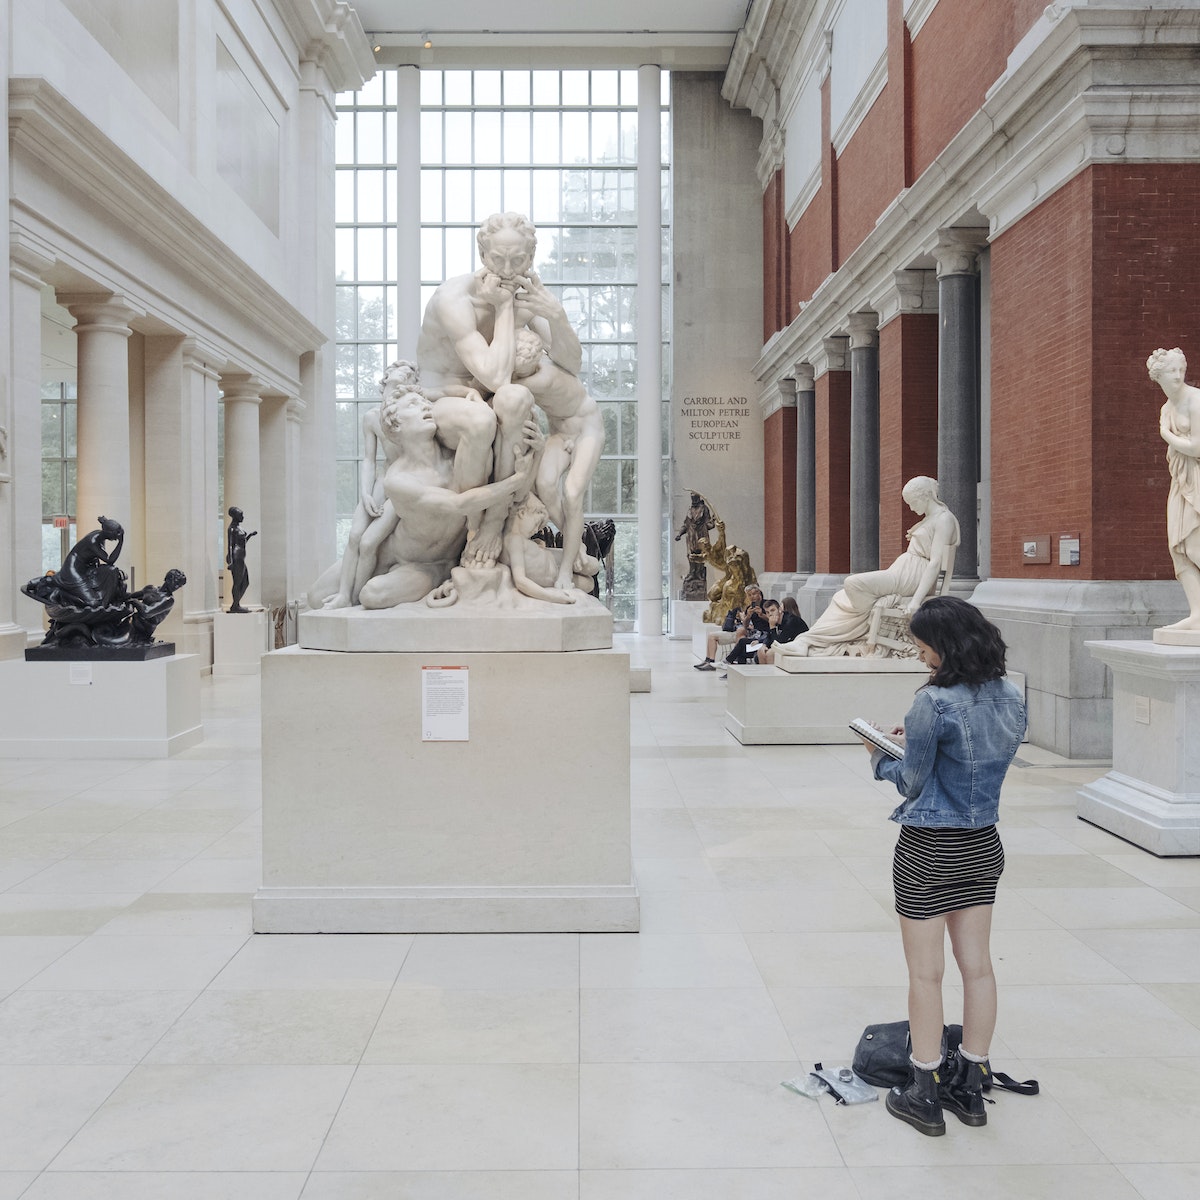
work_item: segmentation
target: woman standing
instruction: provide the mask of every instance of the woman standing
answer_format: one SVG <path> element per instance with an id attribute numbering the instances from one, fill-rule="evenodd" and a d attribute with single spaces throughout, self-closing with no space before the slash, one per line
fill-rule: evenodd
<path id="1" fill-rule="evenodd" d="M 1026 707 L 1017 689 L 1004 678 L 1006 648 L 998 629 L 971 605 L 953 596 L 928 599 L 911 617 L 911 632 L 931 679 L 918 692 L 902 728 L 904 757 L 896 761 L 873 749 L 872 762 L 875 778 L 892 781 L 905 799 L 890 817 L 901 825 L 893 863 L 893 880 L 909 978 L 909 1014 L 913 1079 L 906 1088 L 893 1087 L 886 1098 L 887 1111 L 931 1137 L 945 1133 L 943 1107 L 971 1126 L 987 1124 L 981 1085 L 990 1072 L 988 1054 L 996 1017 L 996 987 L 989 947 L 992 908 L 1005 859 L 996 827 L 1001 786 L 1026 728 Z M 962 1046 L 944 1059 L 942 985 L 946 932 L 963 981 L 964 1007 Z"/>
<path id="2" fill-rule="evenodd" d="M 233 613 L 245 613 L 249 611 L 241 605 L 241 600 L 249 585 L 249 573 L 246 561 L 248 540 L 256 535 L 257 531 L 247 532 L 241 527 L 244 517 L 243 511 L 236 507 L 232 507 L 227 511 L 231 521 L 227 533 L 227 547 L 226 564 L 230 572 L 232 602 L 228 612 Z"/>

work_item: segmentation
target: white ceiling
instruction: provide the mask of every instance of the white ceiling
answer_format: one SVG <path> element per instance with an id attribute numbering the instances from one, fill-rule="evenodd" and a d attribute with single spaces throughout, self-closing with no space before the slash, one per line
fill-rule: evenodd
<path id="1" fill-rule="evenodd" d="M 747 12 L 748 0 L 518 0 L 421 0 L 350 0 L 364 28 L 376 46 L 379 63 L 404 61 L 433 66 L 500 61 L 549 63 L 556 56 L 576 64 L 590 54 L 595 66 L 660 61 L 662 65 L 699 69 L 722 69 Z M 421 49 L 425 33 L 433 43 L 432 51 Z"/>

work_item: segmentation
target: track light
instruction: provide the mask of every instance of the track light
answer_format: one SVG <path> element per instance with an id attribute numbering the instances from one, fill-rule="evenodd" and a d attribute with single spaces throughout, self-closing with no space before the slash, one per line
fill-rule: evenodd
<path id="1" fill-rule="evenodd" d="M 427 32 L 421 34 L 421 41 L 424 49 L 431 49 L 433 46 L 431 35 Z"/>

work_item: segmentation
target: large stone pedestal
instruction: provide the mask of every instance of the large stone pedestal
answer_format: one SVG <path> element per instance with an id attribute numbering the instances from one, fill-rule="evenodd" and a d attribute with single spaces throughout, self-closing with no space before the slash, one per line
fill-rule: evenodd
<path id="1" fill-rule="evenodd" d="M 0 757 L 61 758 L 164 758 L 202 741 L 198 663 L 193 655 L 174 655 L 141 662 L 104 661 L 82 662 L 27 662 L 22 659 L 0 661 Z"/>
<path id="2" fill-rule="evenodd" d="M 1095 658 L 1111 668 L 1113 680 L 1113 768 L 1106 776 L 1080 789 L 1077 810 L 1081 818 L 1160 856 L 1200 855 L 1200 649 L 1143 642 L 1091 642 L 1085 643 Z"/>
<path id="3" fill-rule="evenodd" d="M 261 657 L 268 650 L 268 615 L 265 609 L 256 608 L 243 613 L 217 612 L 213 614 L 213 659 L 212 672 L 214 676 L 251 675 L 259 673 Z"/>
<path id="4" fill-rule="evenodd" d="M 268 654 L 262 662 L 264 881 L 253 902 L 254 929 L 259 932 L 419 932 L 636 931 L 640 907 L 631 868 L 629 780 L 629 658 L 619 651 L 541 652 L 333 653 L 293 647 Z M 466 741 L 423 741 L 422 710 L 423 668 L 466 667 L 469 723 Z"/>
<path id="5" fill-rule="evenodd" d="M 850 720 L 859 716 L 884 726 L 900 723 L 911 706 L 914 693 L 928 678 L 928 669 L 914 659 L 879 659 L 836 657 L 807 658 L 779 656 L 779 666 L 729 666 L 725 727 L 741 744 L 852 744 L 858 740 L 847 727 Z"/>

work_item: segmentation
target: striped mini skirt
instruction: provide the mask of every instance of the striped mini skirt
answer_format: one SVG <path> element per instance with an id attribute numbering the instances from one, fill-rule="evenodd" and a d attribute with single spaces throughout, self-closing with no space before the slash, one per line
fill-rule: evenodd
<path id="1" fill-rule="evenodd" d="M 911 919 L 925 919 L 973 906 L 994 904 L 998 882 L 1004 868 L 1004 851 L 995 825 L 977 829 L 937 828 L 902 825 L 893 858 L 893 878 L 896 912 Z"/>

